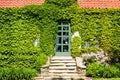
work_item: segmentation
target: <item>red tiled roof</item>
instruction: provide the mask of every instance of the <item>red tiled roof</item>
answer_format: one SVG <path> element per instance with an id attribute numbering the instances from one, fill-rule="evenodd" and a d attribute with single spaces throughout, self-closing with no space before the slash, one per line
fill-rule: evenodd
<path id="1" fill-rule="evenodd" d="M 40 4 L 44 3 L 44 0 L 0 0 L 0 7 L 22 7 L 28 5 L 36 4 Z"/>
<path id="2" fill-rule="evenodd" d="M 120 8 L 120 0 L 78 0 L 78 4 L 79 4 L 81 8 Z M 36 4 L 40 4 L 44 3 L 45 0 L 0 0 L 0 7 L 22 7 L 28 5 Z"/>
<path id="3" fill-rule="evenodd" d="M 78 4 L 79 4 L 81 8 L 120 8 L 120 0 L 78 0 Z"/>

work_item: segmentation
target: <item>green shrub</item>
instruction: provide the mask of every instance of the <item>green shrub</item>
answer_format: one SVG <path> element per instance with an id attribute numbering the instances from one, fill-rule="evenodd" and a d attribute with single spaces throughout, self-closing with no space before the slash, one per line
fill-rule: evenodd
<path id="1" fill-rule="evenodd" d="M 87 67 L 86 75 L 92 77 L 99 78 L 103 77 L 104 78 L 111 78 L 120 77 L 120 69 L 114 65 L 113 67 L 113 65 L 105 66 L 104 65 L 97 62 L 95 62 L 91 64 Z"/>
<path id="2" fill-rule="evenodd" d="M 119 69 L 118 77 L 120 77 L 120 63 L 115 63 L 117 64 L 112 65 Z"/>
<path id="3" fill-rule="evenodd" d="M 104 70 L 104 65 L 97 62 L 93 62 L 95 63 L 92 63 L 88 66 L 86 71 L 86 75 L 92 77 L 97 77 L 95 78 L 99 77 L 102 77 Z"/>
<path id="4" fill-rule="evenodd" d="M 72 38 L 72 55 L 73 57 L 80 56 L 81 56 L 81 45 L 82 41 L 80 36 L 76 36 Z"/>
<path id="5" fill-rule="evenodd" d="M 43 53 L 41 53 L 37 58 L 37 60 L 35 64 L 38 71 L 39 71 L 40 67 L 41 66 L 45 64 L 46 64 L 47 60 L 47 56 Z"/>
<path id="6" fill-rule="evenodd" d="M 120 80 L 120 78 L 93 78 L 93 80 Z"/>
<path id="7" fill-rule="evenodd" d="M 100 50 L 100 49 L 94 46 L 92 46 L 88 48 L 88 52 L 91 53 L 89 52 L 98 53 L 96 52 Z"/>
<path id="8" fill-rule="evenodd" d="M 0 55 L 0 61 L 1 65 L 0 63 L 0 68 L 5 67 L 11 67 L 15 66 L 13 67 L 25 68 L 29 67 L 30 68 L 35 68 L 36 67 L 35 62 L 37 61 L 37 57 L 39 56 L 35 55 L 16 55 L 12 56 L 6 55 Z"/>
<path id="9" fill-rule="evenodd" d="M 92 46 L 87 48 L 83 48 L 82 43 L 83 42 L 80 36 L 76 36 L 72 38 L 72 50 L 71 48 L 72 52 L 72 56 L 74 57 L 83 55 L 81 54 L 84 53 L 88 53 L 93 52 L 95 53 L 100 49 L 95 47 L 96 46 Z"/>
<path id="10" fill-rule="evenodd" d="M 118 47 L 115 47 L 115 49 L 111 50 L 111 52 L 108 54 L 110 58 L 110 62 L 111 64 L 115 64 L 115 62 L 118 63 L 120 62 L 120 49 L 118 50 Z M 118 43 L 119 44 L 119 43 Z M 116 50 L 115 50 L 116 49 Z"/>
<path id="11" fill-rule="evenodd" d="M 116 63 L 116 64 L 113 65 L 120 69 L 120 63 Z"/>
<path id="12" fill-rule="evenodd" d="M 103 76 L 101 77 L 108 78 L 119 77 L 120 73 L 119 75 L 120 70 L 116 67 L 114 66 L 106 66 L 104 69 Z"/>
<path id="13" fill-rule="evenodd" d="M 34 80 L 34 78 L 38 73 L 35 69 L 23 68 L 0 68 L 0 80 Z"/>

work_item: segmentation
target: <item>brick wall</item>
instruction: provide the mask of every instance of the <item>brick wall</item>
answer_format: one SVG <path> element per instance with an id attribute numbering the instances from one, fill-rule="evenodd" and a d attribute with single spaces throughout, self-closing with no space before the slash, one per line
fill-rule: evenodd
<path id="1" fill-rule="evenodd" d="M 80 7 L 85 8 L 120 8 L 120 0 L 78 0 L 78 5 L 79 3 Z M 0 7 L 22 7 L 27 5 L 36 4 L 40 4 L 44 3 L 45 0 L 0 0 Z"/>
<path id="2" fill-rule="evenodd" d="M 78 0 L 78 2 L 80 6 L 80 7 L 85 8 L 120 8 L 120 0 Z"/>
<path id="3" fill-rule="evenodd" d="M 44 0 L 0 0 L 0 7 L 22 7 L 28 5 L 36 4 L 40 4 L 44 3 Z"/>

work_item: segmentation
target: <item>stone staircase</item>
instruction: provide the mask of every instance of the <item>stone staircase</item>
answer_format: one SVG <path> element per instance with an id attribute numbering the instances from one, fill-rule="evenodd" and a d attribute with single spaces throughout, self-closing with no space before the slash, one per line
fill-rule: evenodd
<path id="1" fill-rule="evenodd" d="M 68 56 L 62 57 L 64 56 L 55 56 L 51 59 L 51 63 L 49 67 L 49 73 L 55 75 L 64 75 L 62 74 L 66 75 L 75 74 L 77 73 L 76 63 L 74 59 L 71 58 L 73 57 Z"/>
<path id="2" fill-rule="evenodd" d="M 89 80 L 91 79 L 86 79 L 82 76 L 80 74 L 78 71 L 77 67 L 76 60 L 74 59 L 70 56 L 53 56 L 50 60 L 50 64 L 42 67 L 41 70 L 41 75 L 38 76 L 40 77 L 36 77 L 35 80 Z"/>

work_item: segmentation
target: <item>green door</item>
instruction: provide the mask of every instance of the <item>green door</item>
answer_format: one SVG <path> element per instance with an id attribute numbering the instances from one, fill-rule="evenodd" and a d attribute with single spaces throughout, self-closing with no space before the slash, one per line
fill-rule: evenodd
<path id="1" fill-rule="evenodd" d="M 55 53 L 56 51 L 55 55 L 58 56 L 70 56 L 71 54 L 71 34 L 70 23 L 67 21 L 62 21 L 59 23 L 58 30 L 58 34 L 56 42 Z"/>

